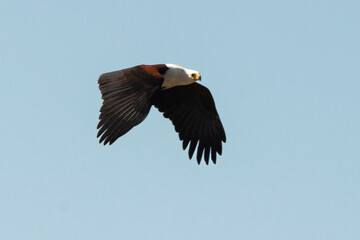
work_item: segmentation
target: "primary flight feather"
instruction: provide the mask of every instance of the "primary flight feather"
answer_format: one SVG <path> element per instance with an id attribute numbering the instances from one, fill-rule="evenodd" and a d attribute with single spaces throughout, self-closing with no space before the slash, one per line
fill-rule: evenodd
<path id="1" fill-rule="evenodd" d="M 149 112 L 152 105 L 158 108 L 160 112 L 163 112 L 165 118 L 169 118 L 175 127 L 175 131 L 179 133 L 179 137 L 183 144 L 184 151 L 189 145 L 189 158 L 191 159 L 197 147 L 196 159 L 199 165 L 203 156 L 207 165 L 211 154 L 212 163 L 216 163 L 216 154 L 222 155 L 222 142 L 226 142 L 226 135 L 215 106 L 213 98 L 209 90 L 205 87 L 195 82 L 202 79 L 199 72 L 181 67 L 173 64 L 160 64 L 156 65 L 141 65 L 113 72 L 102 74 L 98 81 L 100 90 L 102 94 L 103 103 L 100 112 L 99 122 L 97 128 L 99 129 L 97 137 L 100 137 L 100 143 L 111 144 L 145 119 Z"/>

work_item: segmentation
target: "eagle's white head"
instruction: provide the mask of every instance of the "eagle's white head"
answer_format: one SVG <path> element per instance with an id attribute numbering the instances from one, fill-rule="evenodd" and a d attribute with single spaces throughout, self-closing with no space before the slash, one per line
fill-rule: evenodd
<path id="1" fill-rule="evenodd" d="M 166 89 L 177 86 L 182 85 L 186 85 L 191 84 L 197 81 L 197 80 L 201 80 L 201 76 L 199 72 L 194 70 L 188 69 L 185 68 L 174 64 L 167 64 L 165 65 L 169 68 L 168 69 L 163 75 L 164 79 L 164 81 L 162 85 L 162 89 Z"/>

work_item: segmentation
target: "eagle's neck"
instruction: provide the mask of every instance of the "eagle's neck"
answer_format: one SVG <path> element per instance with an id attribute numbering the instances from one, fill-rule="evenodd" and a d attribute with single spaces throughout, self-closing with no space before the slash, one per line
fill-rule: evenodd
<path id="1" fill-rule="evenodd" d="M 196 81 L 190 77 L 191 73 L 196 71 L 188 69 L 182 67 L 174 64 L 167 64 L 165 65 L 169 68 L 168 69 L 163 75 L 164 80 L 162 86 L 161 85 L 162 90 L 168 89 L 176 86 L 192 84 Z"/>

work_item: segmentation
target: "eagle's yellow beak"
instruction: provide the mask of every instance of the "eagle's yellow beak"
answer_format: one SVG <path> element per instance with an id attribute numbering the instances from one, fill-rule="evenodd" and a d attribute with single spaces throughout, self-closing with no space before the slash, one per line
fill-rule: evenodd
<path id="1" fill-rule="evenodd" d="M 195 73 L 191 74 L 191 77 L 195 80 L 197 80 L 201 81 L 201 75 L 198 73 Z"/>

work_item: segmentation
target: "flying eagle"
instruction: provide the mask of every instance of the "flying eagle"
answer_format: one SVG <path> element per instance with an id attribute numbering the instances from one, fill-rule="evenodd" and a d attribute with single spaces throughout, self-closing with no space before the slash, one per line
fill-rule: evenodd
<path id="1" fill-rule="evenodd" d="M 98 132 L 97 137 L 101 137 L 99 141 L 110 145 L 127 132 L 144 120 L 148 114 L 152 105 L 158 108 L 159 112 L 163 112 L 164 117 L 170 119 L 175 127 L 175 131 L 179 133 L 179 139 L 183 142 L 184 151 L 190 143 L 189 156 L 191 160 L 197 145 L 197 161 L 199 165 L 203 155 L 207 165 L 209 162 L 210 151 L 211 153 L 211 158 L 214 164 L 216 163 L 216 153 L 222 155 L 222 142 L 226 143 L 226 135 L 215 106 L 213 98 L 209 90 L 205 87 L 195 82 L 202 79 L 199 72 L 181 67 L 173 64 L 159 64 L 157 65 L 141 65 L 117 71 L 102 74 L 98 81 L 100 90 L 102 94 L 103 103 L 100 111 L 99 122 L 97 126 Z"/>

